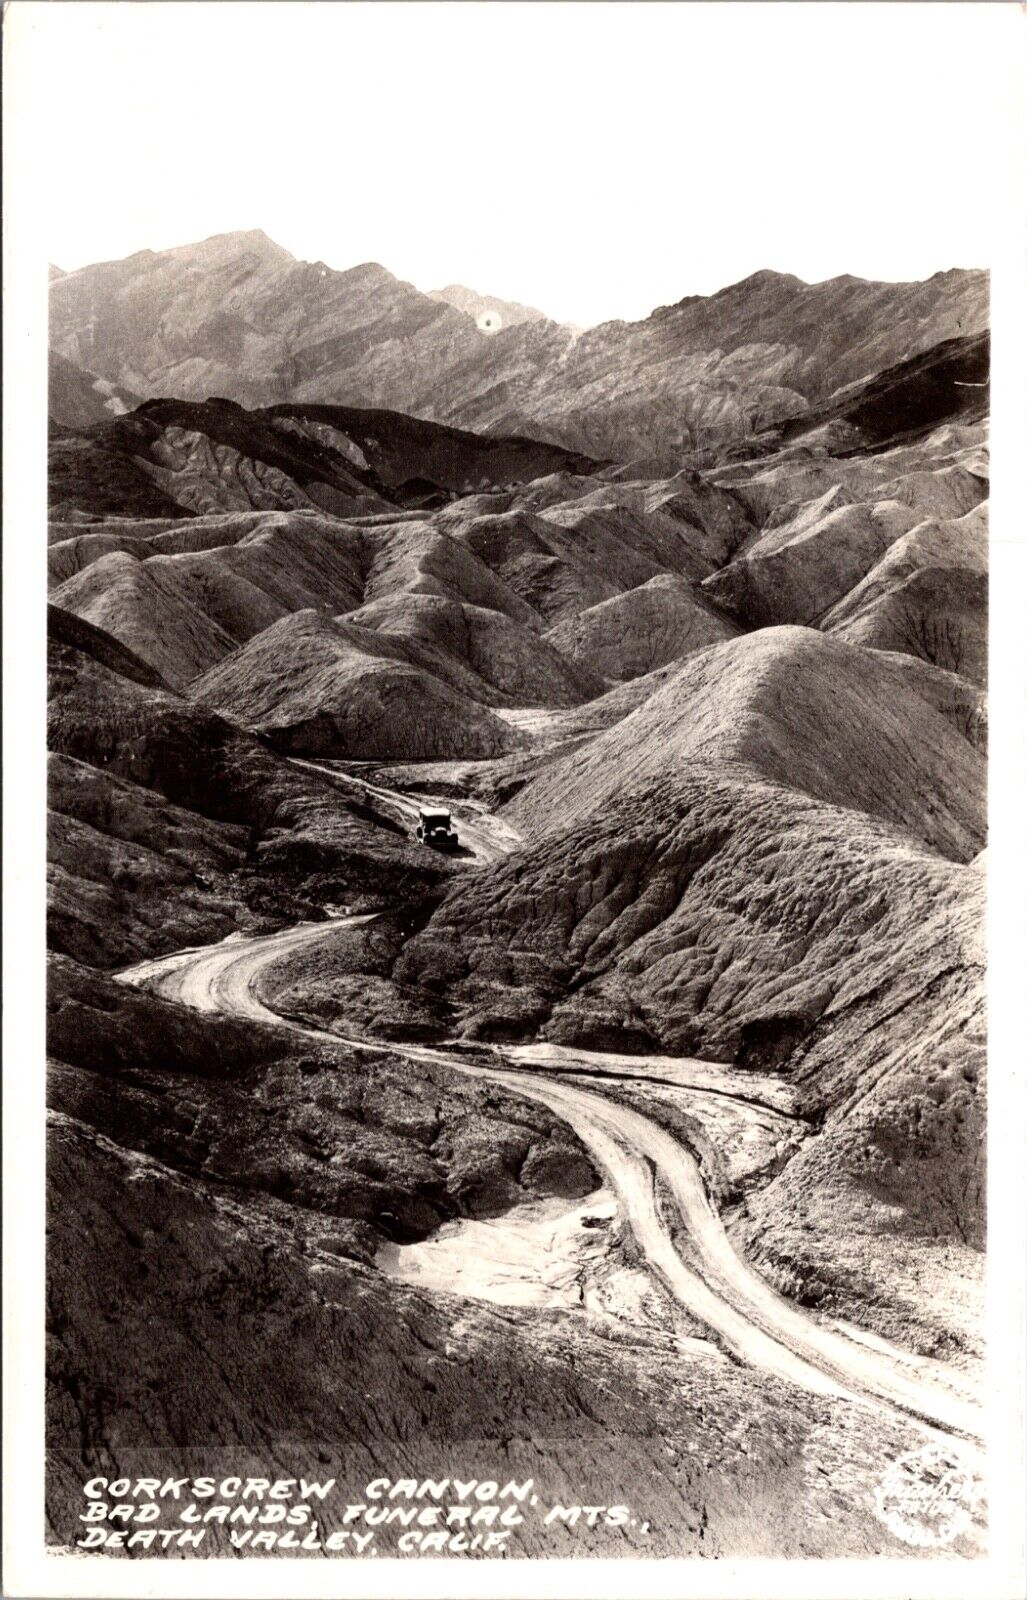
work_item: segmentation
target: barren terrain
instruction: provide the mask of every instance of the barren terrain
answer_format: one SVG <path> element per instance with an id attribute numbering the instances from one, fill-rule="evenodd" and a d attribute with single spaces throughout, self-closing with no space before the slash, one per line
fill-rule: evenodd
<path id="1" fill-rule="evenodd" d="M 979 1478 L 985 1060 L 982 928 L 986 834 L 987 339 L 984 275 L 945 272 L 923 284 L 805 283 L 770 272 L 631 324 L 566 330 L 527 308 L 456 287 L 425 296 L 374 265 L 335 275 L 249 233 L 54 278 L 50 533 L 49 1530 L 55 1545 L 72 1540 L 82 1476 L 280 1468 L 361 1484 L 371 1475 L 470 1475 L 538 1478 L 548 1497 L 645 1507 L 629 1526 L 525 1535 L 513 1554 L 909 1555 L 873 1508 L 883 1465 L 928 1440 Z M 421 807 L 447 809 L 457 838 L 437 849 L 414 838 Z M 983 1549 L 983 1512 L 941 1554 Z"/>

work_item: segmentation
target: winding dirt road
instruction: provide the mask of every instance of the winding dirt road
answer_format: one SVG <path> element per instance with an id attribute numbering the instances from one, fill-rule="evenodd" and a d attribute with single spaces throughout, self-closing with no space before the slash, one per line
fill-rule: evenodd
<path id="1" fill-rule="evenodd" d="M 706 1191 L 698 1165 L 689 1151 L 655 1122 L 615 1100 L 553 1076 L 553 1060 L 541 1072 L 515 1068 L 498 1053 L 495 1066 L 470 1061 L 459 1052 L 385 1041 L 341 1040 L 334 1034 L 325 1036 L 356 1048 L 442 1063 L 462 1073 L 498 1083 L 511 1092 L 538 1101 L 573 1128 L 605 1175 L 650 1267 L 688 1311 L 711 1328 L 737 1357 L 804 1389 L 897 1410 L 946 1432 L 979 1438 L 983 1421 L 968 1384 L 960 1374 L 876 1340 L 872 1347 L 801 1312 L 769 1287 L 736 1253 Z M 258 989 L 263 972 L 282 957 L 339 929 L 371 921 L 366 915 L 341 923 L 306 923 L 282 932 L 179 952 L 122 971 L 119 981 L 147 988 L 199 1011 L 239 1016 L 316 1037 L 320 1032 L 280 1017 L 263 1003 Z M 591 1064 L 602 1062 L 605 1079 L 637 1074 L 638 1060 L 587 1053 Z M 648 1057 L 646 1068 L 680 1077 L 682 1062 Z M 683 1230 L 686 1237 L 679 1247 L 674 1235 Z"/>

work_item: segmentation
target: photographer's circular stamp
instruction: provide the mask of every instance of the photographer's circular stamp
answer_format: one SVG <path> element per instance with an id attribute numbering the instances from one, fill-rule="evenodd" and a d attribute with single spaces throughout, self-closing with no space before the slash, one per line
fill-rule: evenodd
<path id="1" fill-rule="evenodd" d="M 938 1444 L 927 1444 L 921 1448 L 903 1453 L 888 1466 L 874 1494 L 876 1513 L 894 1535 L 909 1544 L 923 1548 L 939 1547 L 951 1543 L 971 1525 L 981 1500 L 982 1488 L 976 1477 L 952 1452 Z"/>

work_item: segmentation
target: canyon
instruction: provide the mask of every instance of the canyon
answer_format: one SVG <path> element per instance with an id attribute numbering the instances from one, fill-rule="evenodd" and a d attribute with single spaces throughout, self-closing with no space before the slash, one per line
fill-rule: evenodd
<path id="1" fill-rule="evenodd" d="M 371 264 L 336 273 L 250 232 L 52 277 L 49 574 L 49 1538 L 67 1546 L 83 1478 L 267 1466 L 347 1481 L 448 1475 L 538 1479 L 552 1499 L 645 1509 L 624 1526 L 524 1531 L 516 1555 L 909 1555 L 873 1505 L 881 1466 L 929 1443 L 979 1481 L 985 1209 L 988 335 L 987 275 L 948 271 L 920 284 L 808 283 L 771 271 L 626 323 L 582 330 L 459 285 L 426 295 Z M 421 807 L 449 810 L 457 847 L 436 851 L 414 837 Z M 986 1533 L 980 1506 L 939 1555 L 977 1555 Z"/>

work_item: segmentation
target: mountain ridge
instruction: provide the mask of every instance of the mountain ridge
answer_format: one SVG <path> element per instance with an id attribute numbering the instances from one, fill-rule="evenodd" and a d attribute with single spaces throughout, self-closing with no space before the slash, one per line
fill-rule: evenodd
<path id="1" fill-rule="evenodd" d="M 537 317 L 484 329 L 437 291 L 426 295 L 374 262 L 338 271 L 323 263 L 300 262 L 257 229 L 78 269 L 50 283 L 51 343 L 58 354 L 135 393 L 199 400 L 217 392 L 248 406 L 300 401 L 381 407 L 486 432 L 522 433 L 605 459 L 694 453 L 758 431 L 826 401 L 837 391 L 950 338 L 981 332 L 987 325 L 987 274 L 952 268 L 920 283 L 877 283 L 845 276 L 810 285 L 791 275 L 762 270 L 709 296 L 688 296 L 636 323 L 614 319 L 583 331 Z M 514 305 L 477 295 L 474 304 Z"/>

